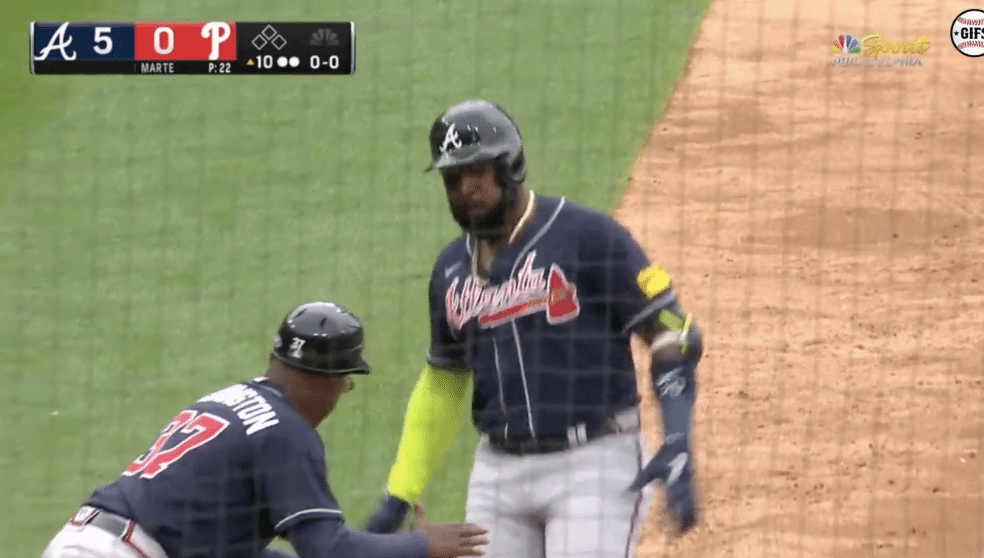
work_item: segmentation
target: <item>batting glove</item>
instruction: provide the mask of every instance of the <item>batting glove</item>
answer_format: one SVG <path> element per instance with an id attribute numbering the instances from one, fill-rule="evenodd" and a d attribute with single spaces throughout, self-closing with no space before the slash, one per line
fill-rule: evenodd
<path id="1" fill-rule="evenodd" d="M 637 491 L 654 481 L 660 481 L 665 485 L 668 512 L 676 522 L 680 534 L 687 532 L 697 524 L 696 504 L 692 485 L 691 454 L 685 441 L 664 445 L 661 449 L 639 473 L 629 489 Z"/>
<path id="2" fill-rule="evenodd" d="M 399 498 L 386 493 L 380 502 L 376 512 L 367 520 L 364 530 L 370 533 L 383 534 L 387 534 L 394 533 L 401 528 L 411 508 L 410 504 Z"/>

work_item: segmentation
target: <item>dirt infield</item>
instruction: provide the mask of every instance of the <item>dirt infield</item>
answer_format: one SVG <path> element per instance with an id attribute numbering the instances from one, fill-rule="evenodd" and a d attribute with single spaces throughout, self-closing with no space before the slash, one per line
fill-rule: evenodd
<path id="1" fill-rule="evenodd" d="M 699 475 L 705 514 L 702 526 L 692 536 L 668 541 L 661 521 L 654 521 L 641 543 L 641 556 L 775 557 L 812 556 L 984 557 L 984 249 L 984 133 L 980 116 L 984 101 L 984 58 L 963 57 L 950 42 L 950 24 L 962 10 L 981 7 L 948 0 L 802 2 L 798 0 L 717 0 L 692 51 L 688 72 L 633 170 L 631 183 L 617 214 L 671 273 L 708 338 L 696 419 Z M 909 59 L 883 66 L 835 66 L 834 57 L 867 58 L 831 52 L 835 39 L 881 34 L 883 43 L 929 40 L 924 54 L 880 54 L 879 59 Z M 649 404 L 648 420 L 658 423 Z"/>

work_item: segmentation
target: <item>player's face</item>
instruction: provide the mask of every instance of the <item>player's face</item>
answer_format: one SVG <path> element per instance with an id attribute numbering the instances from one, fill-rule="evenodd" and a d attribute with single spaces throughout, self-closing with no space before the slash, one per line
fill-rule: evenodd
<path id="1" fill-rule="evenodd" d="M 452 214 L 462 228 L 474 231 L 497 230 L 504 225 L 506 208 L 502 188 L 496 180 L 495 168 L 492 162 L 483 162 L 459 166 L 444 172 L 448 198 Z"/>
<path id="2" fill-rule="evenodd" d="M 354 384 L 348 375 L 337 375 L 335 376 L 326 376 L 322 378 L 318 378 L 318 385 L 311 393 L 313 405 L 317 407 L 322 419 L 334 410 L 342 394 L 352 390 L 354 388 Z"/>
<path id="3" fill-rule="evenodd" d="M 354 386 L 354 384 L 348 375 L 341 375 L 327 378 L 328 384 L 326 391 L 326 403 L 328 407 L 328 413 L 333 411 L 342 394 L 350 391 Z"/>

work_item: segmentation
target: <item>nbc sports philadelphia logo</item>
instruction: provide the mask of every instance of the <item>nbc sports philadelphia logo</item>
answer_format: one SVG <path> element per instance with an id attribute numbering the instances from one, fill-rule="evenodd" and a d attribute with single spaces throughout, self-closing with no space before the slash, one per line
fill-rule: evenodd
<path id="1" fill-rule="evenodd" d="M 831 50 L 834 54 L 831 61 L 835 66 L 854 67 L 921 67 L 923 63 L 923 57 L 930 48 L 931 42 L 924 37 L 908 38 L 886 37 L 878 33 L 861 36 L 847 34 L 839 35 L 834 41 Z"/>
<path id="2" fill-rule="evenodd" d="M 969 57 L 981 57 L 984 53 L 984 11 L 977 9 L 971 9 L 960 13 L 953 21 L 951 28 L 951 41 L 958 52 Z"/>

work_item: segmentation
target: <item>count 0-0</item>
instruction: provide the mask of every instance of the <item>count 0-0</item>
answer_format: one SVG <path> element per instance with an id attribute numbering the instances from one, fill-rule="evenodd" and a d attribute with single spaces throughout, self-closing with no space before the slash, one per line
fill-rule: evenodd
<path id="1" fill-rule="evenodd" d="M 340 62 L 339 56 L 335 55 L 331 55 L 324 59 L 317 55 L 312 55 L 310 58 L 310 69 L 317 70 L 326 65 L 330 69 L 335 70 L 339 68 Z"/>

